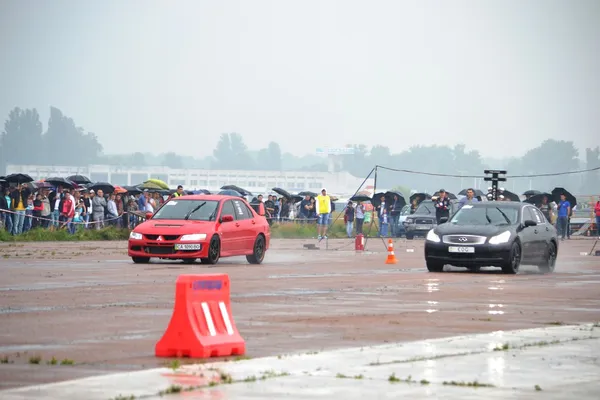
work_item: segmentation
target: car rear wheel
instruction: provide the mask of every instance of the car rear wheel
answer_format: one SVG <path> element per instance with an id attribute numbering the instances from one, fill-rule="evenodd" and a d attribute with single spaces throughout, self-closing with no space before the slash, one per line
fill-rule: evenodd
<path id="1" fill-rule="evenodd" d="M 258 235 L 255 241 L 252 255 L 247 255 L 246 257 L 247 261 L 251 264 L 261 264 L 264 258 L 265 254 L 265 239 L 263 235 Z"/>
<path id="2" fill-rule="evenodd" d="M 149 257 L 132 257 L 132 261 L 137 264 L 144 264 L 149 263 L 150 259 Z"/>
<path id="3" fill-rule="evenodd" d="M 521 248 L 519 242 L 514 242 L 511 247 L 509 259 L 506 264 L 502 266 L 503 273 L 508 274 L 517 274 L 520 266 L 521 260 Z"/>
<path id="4" fill-rule="evenodd" d="M 444 264 L 441 262 L 427 259 L 426 262 L 427 268 L 429 272 L 443 272 Z"/>
<path id="5" fill-rule="evenodd" d="M 215 234 L 211 239 L 208 250 L 208 258 L 202 258 L 201 261 L 204 264 L 213 264 L 213 265 L 217 263 L 220 257 L 220 242 L 219 238 Z"/>
<path id="6" fill-rule="evenodd" d="M 552 241 L 547 248 L 546 258 L 544 262 L 538 266 L 540 272 L 545 273 L 551 273 L 554 271 L 556 262 L 557 255 L 557 251 L 556 246 Z"/>

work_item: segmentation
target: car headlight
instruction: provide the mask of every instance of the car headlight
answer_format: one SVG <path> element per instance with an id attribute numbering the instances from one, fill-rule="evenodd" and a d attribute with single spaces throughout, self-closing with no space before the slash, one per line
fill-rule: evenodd
<path id="1" fill-rule="evenodd" d="M 205 234 L 190 234 L 186 235 L 183 235 L 180 240 L 183 241 L 200 241 L 205 240 L 207 235 Z"/>
<path id="2" fill-rule="evenodd" d="M 404 221 L 409 224 L 412 223 L 413 223 L 413 219 L 412 218 L 408 218 Z"/>
<path id="3" fill-rule="evenodd" d="M 131 233 L 130 231 L 129 239 L 137 240 L 141 240 L 143 237 L 141 233 L 136 232 L 132 231 Z"/>
<path id="4" fill-rule="evenodd" d="M 427 233 L 426 240 L 429 241 L 439 243 L 441 240 L 439 236 L 435 233 L 433 229 Z"/>
<path id="5" fill-rule="evenodd" d="M 506 231 L 489 239 L 489 243 L 494 245 L 496 244 L 500 244 L 507 243 L 510 239 L 511 235 L 511 231 Z"/>

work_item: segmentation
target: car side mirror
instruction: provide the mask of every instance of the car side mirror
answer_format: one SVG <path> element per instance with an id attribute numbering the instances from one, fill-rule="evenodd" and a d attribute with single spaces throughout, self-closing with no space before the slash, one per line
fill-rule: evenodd
<path id="1" fill-rule="evenodd" d="M 224 215 L 221 217 L 221 221 L 222 223 L 229 222 L 233 222 L 233 219 L 234 221 L 233 215 L 226 214 L 228 215 Z"/>
<path id="2" fill-rule="evenodd" d="M 537 222 L 532 220 L 527 220 L 524 222 L 524 226 L 526 227 L 530 227 L 537 226 Z"/>
<path id="3" fill-rule="evenodd" d="M 447 217 L 441 217 L 440 220 L 440 224 L 442 224 L 448 222 L 449 218 Z"/>
<path id="4" fill-rule="evenodd" d="M 145 215 L 146 219 L 148 220 L 152 218 L 153 214 L 149 212 L 148 211 Z"/>

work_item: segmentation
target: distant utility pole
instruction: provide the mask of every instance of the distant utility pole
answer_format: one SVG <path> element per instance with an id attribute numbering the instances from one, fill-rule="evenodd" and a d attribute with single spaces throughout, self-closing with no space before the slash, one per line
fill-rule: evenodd
<path id="1" fill-rule="evenodd" d="M 492 181 L 492 193 L 491 191 L 493 201 L 498 201 L 498 182 L 505 182 L 507 179 L 504 177 L 499 177 L 499 175 L 506 175 L 507 171 L 505 170 L 484 170 L 484 175 L 493 175 L 490 177 L 484 177 L 484 181 Z"/>

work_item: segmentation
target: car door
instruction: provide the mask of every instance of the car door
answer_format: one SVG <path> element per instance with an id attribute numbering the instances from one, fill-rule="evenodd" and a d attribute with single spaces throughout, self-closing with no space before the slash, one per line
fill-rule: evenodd
<path id="1" fill-rule="evenodd" d="M 531 260 L 536 259 L 537 255 L 536 243 L 538 236 L 537 226 L 532 226 L 528 227 L 524 227 L 521 233 L 521 241 L 523 252 L 522 257 L 522 261 L 527 261 Z M 530 206 L 522 208 L 522 221 L 523 225 L 527 220 L 531 220 L 537 222 Z"/>
<path id="2" fill-rule="evenodd" d="M 251 252 L 253 248 L 255 235 L 254 233 L 256 221 L 253 220 L 253 215 L 246 205 L 242 200 L 233 200 L 235 212 L 236 220 L 239 224 L 240 234 L 240 251 L 245 252 Z"/>
<path id="3" fill-rule="evenodd" d="M 238 221 L 235 220 L 235 212 L 232 200 L 227 200 L 223 202 L 220 216 L 229 215 L 233 216 L 234 220 L 230 222 L 224 222 L 220 223 L 221 239 L 221 252 L 225 255 L 232 255 L 239 252 L 239 242 L 240 230 Z"/>
<path id="4" fill-rule="evenodd" d="M 536 215 L 536 222 L 539 221 L 537 229 L 538 233 L 538 255 L 540 258 L 540 260 L 545 258 L 552 234 L 552 230 L 550 225 L 545 217 L 542 212 L 538 209 L 534 207 L 534 211 Z"/>

